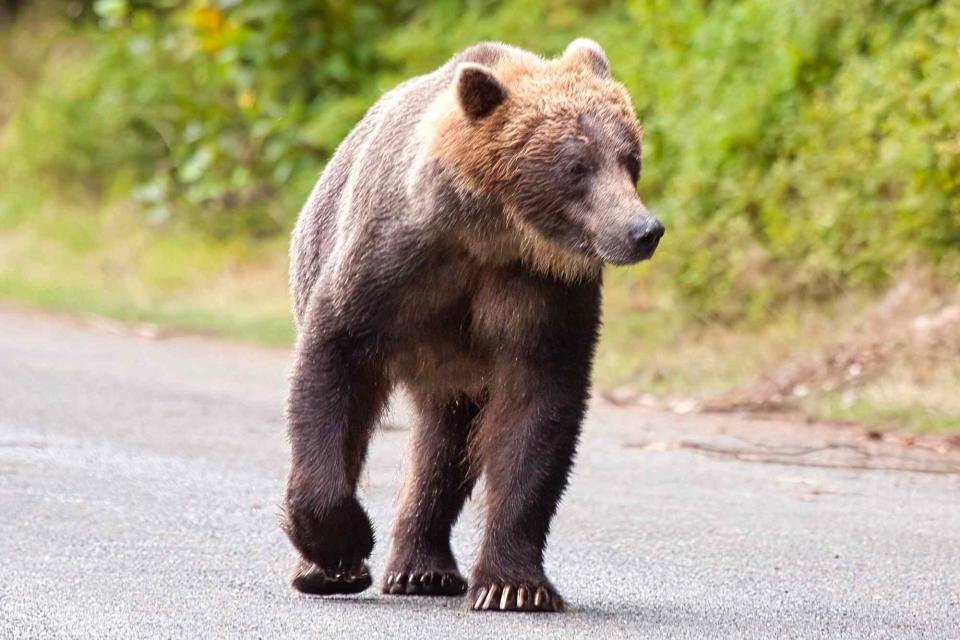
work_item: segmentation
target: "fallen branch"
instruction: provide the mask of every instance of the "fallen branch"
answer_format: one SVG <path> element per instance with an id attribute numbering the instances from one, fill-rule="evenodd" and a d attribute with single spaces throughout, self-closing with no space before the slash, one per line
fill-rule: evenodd
<path id="1" fill-rule="evenodd" d="M 753 451 L 712 445 L 690 441 L 678 441 L 673 444 L 673 448 L 699 451 L 719 457 L 733 458 L 740 461 L 765 464 L 860 471 L 881 471 L 904 472 L 938 475 L 960 475 L 960 467 L 941 468 L 926 466 L 913 466 L 878 464 L 869 464 L 864 462 L 842 463 L 821 462 L 796 459 L 797 457 L 825 451 L 843 449 L 852 451 L 863 457 L 871 457 L 872 454 L 852 445 L 842 444 L 834 444 L 817 447 L 804 448 L 785 451 L 771 451 Z M 922 465 L 927 462 L 908 458 L 899 460 Z M 628 444 L 634 448 L 645 447 L 649 444 Z"/>

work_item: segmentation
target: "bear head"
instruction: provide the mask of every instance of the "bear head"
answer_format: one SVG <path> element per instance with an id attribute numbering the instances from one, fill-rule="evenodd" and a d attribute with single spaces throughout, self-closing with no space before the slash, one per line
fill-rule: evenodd
<path id="1" fill-rule="evenodd" d="M 550 61 L 517 51 L 517 55 L 497 55 L 481 45 L 476 61 L 459 62 L 452 86 L 432 120 L 431 153 L 456 177 L 458 188 L 494 200 L 517 237 L 524 257 L 541 270 L 572 278 L 599 274 L 602 263 L 625 265 L 651 258 L 664 232 L 662 224 L 648 212 L 635 189 L 641 173 L 641 130 L 626 89 L 612 78 L 606 53 L 594 41 L 579 39 L 570 44 L 561 57 Z"/>

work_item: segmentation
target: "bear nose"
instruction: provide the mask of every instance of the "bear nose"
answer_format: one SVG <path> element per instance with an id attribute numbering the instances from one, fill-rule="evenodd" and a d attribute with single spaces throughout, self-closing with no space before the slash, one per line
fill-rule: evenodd
<path id="1" fill-rule="evenodd" d="M 650 258 L 656 249 L 660 240 L 666 231 L 663 226 L 658 220 L 651 218 L 640 223 L 633 225 L 628 232 L 628 238 L 631 246 L 639 261 Z"/>

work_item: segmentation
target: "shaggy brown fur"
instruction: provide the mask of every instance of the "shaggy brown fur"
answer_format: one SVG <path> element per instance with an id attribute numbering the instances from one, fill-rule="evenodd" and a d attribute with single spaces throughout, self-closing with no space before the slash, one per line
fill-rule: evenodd
<path id="1" fill-rule="evenodd" d="M 664 230 L 636 197 L 641 137 L 627 92 L 611 79 L 607 59 L 596 43 L 578 39 L 558 60 L 546 60 L 501 44 L 481 44 L 464 51 L 434 73 L 408 81 L 383 97 L 340 146 L 301 213 L 291 247 L 291 282 L 299 333 L 287 412 L 292 458 L 285 504 L 285 529 L 302 558 L 294 569 L 293 586 L 308 593 L 352 593 L 367 587 L 371 579 L 364 563 L 373 546 L 372 526 L 354 494 L 370 435 L 392 388 L 404 384 L 419 412 L 412 439 L 410 474 L 405 483 L 383 588 L 386 593 L 452 595 L 468 591 L 467 605 L 480 610 L 560 610 L 563 602 L 542 571 L 543 553 L 550 522 L 566 483 L 588 397 L 591 364 L 599 322 L 601 265 L 630 263 L 651 257 Z M 451 529 L 480 472 L 486 477 L 484 541 L 467 587 L 448 544 Z"/>

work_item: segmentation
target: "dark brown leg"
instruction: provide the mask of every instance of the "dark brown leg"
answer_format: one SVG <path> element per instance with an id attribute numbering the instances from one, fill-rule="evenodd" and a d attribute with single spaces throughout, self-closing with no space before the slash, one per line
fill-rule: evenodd
<path id="1" fill-rule="evenodd" d="M 538 295 L 545 302 L 526 332 L 502 332 L 497 361 L 490 377 L 489 400 L 471 446 L 471 458 L 485 473 L 485 531 L 480 553 L 472 570 L 465 605 L 477 611 L 562 611 L 564 603 L 543 572 L 544 549 L 550 525 L 565 487 L 575 453 L 589 390 L 591 366 L 599 319 L 599 283 L 563 284 L 548 279 L 528 280 L 526 284 L 527 296 Z"/>
<path id="2" fill-rule="evenodd" d="M 287 413 L 288 431 L 292 452 L 291 466 L 286 494 L 284 529 L 302 557 L 291 573 L 292 587 L 310 594 L 353 593 L 361 591 L 372 583 L 364 561 L 370 554 L 374 543 L 373 530 L 367 515 L 355 496 L 356 485 L 362 468 L 372 428 L 385 403 L 388 387 L 376 360 L 360 343 L 341 337 L 323 335 L 319 332 L 306 332 L 301 337 L 291 382 Z"/>
<path id="3" fill-rule="evenodd" d="M 466 448 L 471 429 L 479 412 L 478 404 L 465 396 L 436 398 L 427 396 L 416 399 L 420 416 L 411 440 L 411 467 L 403 489 L 401 505 L 394 525 L 392 550 L 382 586 L 382 592 L 397 595 L 460 595 L 466 591 L 466 581 L 460 574 L 450 546 L 451 530 L 474 483 L 474 478 L 469 474 Z"/>
<path id="4" fill-rule="evenodd" d="M 529 369 L 505 380 L 506 384 L 492 391 L 491 404 L 479 428 L 477 454 L 483 464 L 486 482 L 486 528 L 480 553 L 472 572 L 466 606 L 475 610 L 530 611 L 561 611 L 564 602 L 544 574 L 543 555 L 550 523 L 566 484 L 579 436 L 587 392 L 585 384 L 559 385 L 544 378 L 545 372 Z"/>
<path id="5" fill-rule="evenodd" d="M 294 288 L 309 299 L 298 303 L 299 334 L 288 402 L 287 421 L 292 457 L 286 494 L 284 529 L 303 559 L 294 569 L 291 582 L 296 589 L 311 593 L 355 593 L 372 584 L 365 562 L 375 544 L 370 520 L 355 496 L 356 485 L 366 456 L 368 439 L 390 391 L 385 369 L 385 328 L 395 321 L 401 297 L 426 262 L 421 233 L 392 233 L 390 224 L 364 226 L 363 242 L 348 243 L 339 259 L 314 282 L 294 276 Z M 365 208 L 384 204 L 375 198 L 353 203 L 359 220 Z M 384 210 L 369 215 L 385 215 Z"/>

